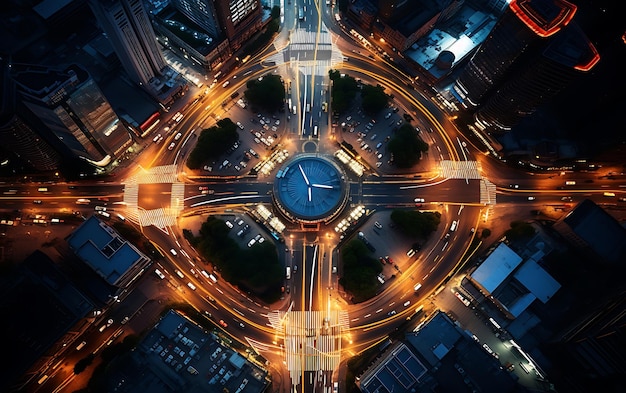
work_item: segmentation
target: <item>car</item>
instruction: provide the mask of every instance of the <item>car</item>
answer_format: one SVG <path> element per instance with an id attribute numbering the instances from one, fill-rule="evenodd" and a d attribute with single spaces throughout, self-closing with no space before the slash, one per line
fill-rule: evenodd
<path id="1" fill-rule="evenodd" d="M 232 229 L 234 225 L 229 221 L 227 221 L 229 220 L 225 221 L 225 223 L 227 227 Z"/>
<path id="2" fill-rule="evenodd" d="M 241 169 L 241 167 L 240 166 L 236 164 L 235 166 L 234 164 L 234 167 L 236 171 L 240 171 Z"/>
<path id="3" fill-rule="evenodd" d="M 385 119 L 389 119 L 392 115 L 392 112 L 390 112 L 385 115 Z"/>
<path id="4" fill-rule="evenodd" d="M 384 228 L 382 226 L 382 224 L 380 224 L 377 220 L 374 224 L 375 227 L 379 229 L 380 229 Z"/>
<path id="5" fill-rule="evenodd" d="M 395 310 L 391 310 L 393 311 L 388 312 L 388 316 L 392 316 L 396 314 L 396 311 Z"/>
<path id="6" fill-rule="evenodd" d="M 161 134 L 157 134 L 153 139 L 153 142 L 158 143 L 161 138 L 162 138 Z"/>
<path id="7" fill-rule="evenodd" d="M 414 201 L 416 203 L 424 203 L 425 201 L 425 199 L 423 198 L 415 198 Z"/>
<path id="8" fill-rule="evenodd" d="M 471 302 L 467 299 L 457 291 L 455 291 L 455 295 L 459 300 L 460 301 L 467 307 L 469 307 L 471 303 L 469 303 Z"/>
<path id="9" fill-rule="evenodd" d="M 236 222 L 238 226 L 240 226 L 244 224 L 244 220 L 242 219 L 240 219 Z"/>
<path id="10" fill-rule="evenodd" d="M 265 238 L 264 237 L 260 237 L 258 240 L 259 245 L 260 244 L 264 242 L 265 240 Z"/>
<path id="11" fill-rule="evenodd" d="M 386 264 L 385 257 L 384 259 L 381 255 L 379 258 L 379 260 L 383 265 Z"/>
<path id="12" fill-rule="evenodd" d="M 256 242 L 256 238 L 255 240 L 254 238 L 250 240 L 247 244 L 248 247 L 252 247 Z"/>
<path id="13" fill-rule="evenodd" d="M 238 325 L 242 330 L 243 328 L 244 330 L 245 326 L 243 323 L 239 322 Z"/>
<path id="14" fill-rule="evenodd" d="M 414 291 L 418 291 L 422 286 L 422 284 L 421 283 L 417 283 L 414 287 Z"/>
<path id="15" fill-rule="evenodd" d="M 454 220 L 451 225 L 449 231 L 452 232 L 456 230 L 458 224 L 458 220 Z"/>
<path id="16" fill-rule="evenodd" d="M 565 196 L 560 199 L 563 201 L 571 202 L 572 201 L 572 197 L 566 196 Z"/>
<path id="17" fill-rule="evenodd" d="M 121 321 L 121 324 L 125 324 L 129 321 L 129 317 L 128 316 L 124 317 Z"/>
<path id="18" fill-rule="evenodd" d="M 179 140 L 181 138 L 182 134 L 182 132 L 181 134 L 180 132 L 176 134 L 174 138 L 175 141 Z"/>
<path id="19" fill-rule="evenodd" d="M 510 184 L 509 186 L 510 188 L 519 189 L 519 184 Z"/>
<path id="20" fill-rule="evenodd" d="M 202 168 L 206 171 L 211 172 L 213 169 L 213 167 L 208 165 L 206 165 Z"/>
<path id="21" fill-rule="evenodd" d="M 530 201 L 535 200 L 535 197 L 533 196 L 528 196 L 528 200 Z"/>
<path id="22" fill-rule="evenodd" d="M 239 128 L 243 130 L 244 128 L 243 124 L 240 122 L 238 122 L 236 123 Z"/>
<path id="23" fill-rule="evenodd" d="M 406 307 L 410 305 L 411 302 L 410 301 L 406 301 L 403 305 Z"/>
<path id="24" fill-rule="evenodd" d="M 168 150 L 173 150 L 173 149 L 175 146 L 175 142 L 173 142 L 168 146 Z"/>
<path id="25" fill-rule="evenodd" d="M 385 261 L 389 264 L 393 264 L 394 263 L 392 258 L 387 255 L 387 256 L 384 257 Z"/>
<path id="26" fill-rule="evenodd" d="M 155 274 L 161 279 L 165 279 L 165 275 L 158 269 L 155 269 Z"/>
<path id="27" fill-rule="evenodd" d="M 229 325 L 223 320 L 219 320 L 220 327 L 221 325 L 224 329 L 225 328 Z"/>
<path id="28" fill-rule="evenodd" d="M 409 258 L 415 255 L 415 250 L 411 248 L 411 249 L 408 250 L 406 254 Z"/>
<path id="29" fill-rule="evenodd" d="M 193 283 L 189 282 L 187 284 L 189 288 L 195 291 L 196 290 L 196 286 Z"/>
<path id="30" fill-rule="evenodd" d="M 42 200 L 34 200 L 33 203 L 36 204 L 42 204 Z"/>

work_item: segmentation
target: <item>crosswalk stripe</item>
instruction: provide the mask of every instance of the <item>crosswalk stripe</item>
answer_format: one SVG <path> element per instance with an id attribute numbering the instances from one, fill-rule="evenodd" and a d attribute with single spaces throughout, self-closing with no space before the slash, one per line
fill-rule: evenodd
<path id="1" fill-rule="evenodd" d="M 476 161 L 457 161 L 443 160 L 440 164 L 441 166 L 442 176 L 449 179 L 480 179 L 483 177 L 480 173 L 479 163 Z"/>

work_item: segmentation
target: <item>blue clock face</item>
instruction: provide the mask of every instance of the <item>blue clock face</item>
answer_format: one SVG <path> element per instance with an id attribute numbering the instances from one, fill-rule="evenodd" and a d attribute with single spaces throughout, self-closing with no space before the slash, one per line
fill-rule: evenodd
<path id="1" fill-rule="evenodd" d="M 319 157 L 301 157 L 287 164 L 277 177 L 275 184 L 275 191 L 281 206 L 292 217 L 306 221 L 317 221 L 322 220 L 337 211 L 341 206 L 345 198 L 345 189 L 341 172 L 331 163 Z"/>

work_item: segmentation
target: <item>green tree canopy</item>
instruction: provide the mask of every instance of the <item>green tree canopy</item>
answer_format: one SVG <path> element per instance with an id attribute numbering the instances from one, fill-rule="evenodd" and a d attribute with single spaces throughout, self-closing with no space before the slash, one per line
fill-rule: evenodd
<path id="1" fill-rule="evenodd" d="M 227 227 L 224 221 L 214 216 L 209 216 L 201 226 L 198 237 L 194 237 L 191 231 L 184 229 L 184 235 L 205 259 L 213 263 L 219 271 L 223 279 L 246 290 L 250 290 L 265 301 L 272 302 L 278 299 L 281 294 L 280 289 L 284 279 L 284 270 L 278 259 L 278 255 L 275 245 L 270 241 L 266 241 L 261 244 L 256 244 L 250 248 L 241 248 L 230 234 L 231 229 Z"/>
<path id="2" fill-rule="evenodd" d="M 225 151 L 236 142 L 239 138 L 237 127 L 230 118 L 225 118 L 218 121 L 216 125 L 202 131 L 194 148 L 191 152 L 187 160 L 186 165 L 191 169 L 199 169 L 205 162 L 215 160 Z"/>
<path id="3" fill-rule="evenodd" d="M 509 239 L 515 241 L 513 240 L 518 240 L 528 238 L 535 234 L 535 230 L 530 223 L 522 221 L 514 221 L 510 223 L 510 228 L 505 232 L 505 236 Z"/>
<path id="4" fill-rule="evenodd" d="M 375 277 L 382 271 L 382 264 L 370 255 L 371 253 L 364 243 L 356 238 L 345 245 L 342 249 L 341 254 L 343 265 L 343 275 L 339 281 L 346 291 L 351 293 L 355 302 L 360 302 L 375 296 L 378 289 L 381 285 Z"/>
<path id="5" fill-rule="evenodd" d="M 284 83 L 279 75 L 266 75 L 261 80 L 255 79 L 249 80 L 246 85 L 247 89 L 244 94 L 249 103 L 254 107 L 260 108 L 269 112 L 274 112 L 283 108 L 285 93 Z"/>
<path id="6" fill-rule="evenodd" d="M 410 168 L 418 162 L 423 152 L 427 152 L 429 147 L 427 143 L 422 140 L 417 134 L 416 130 L 409 124 L 403 124 L 396 132 L 389 142 L 387 148 L 393 155 L 395 165 L 400 168 Z"/>
<path id="7" fill-rule="evenodd" d="M 362 102 L 362 108 L 368 115 L 373 116 L 375 115 L 383 109 L 387 107 L 389 96 L 384 92 L 384 88 L 380 86 L 363 85 L 361 90 Z"/>
<path id="8" fill-rule="evenodd" d="M 353 77 L 347 75 L 341 76 L 340 72 L 336 70 L 329 70 L 329 76 L 332 81 L 332 90 L 331 97 L 332 101 L 331 103 L 334 112 L 343 113 L 349 109 L 352 105 L 358 89 L 358 85 L 356 81 Z"/>
<path id="9" fill-rule="evenodd" d="M 432 232 L 436 230 L 440 222 L 441 213 L 437 212 L 422 212 L 410 210 L 394 210 L 391 214 L 391 219 L 403 233 L 411 237 L 427 238 Z"/>

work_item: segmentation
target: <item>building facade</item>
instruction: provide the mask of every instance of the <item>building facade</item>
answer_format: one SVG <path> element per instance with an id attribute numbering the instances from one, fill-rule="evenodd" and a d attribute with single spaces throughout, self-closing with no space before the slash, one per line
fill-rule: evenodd
<path id="1" fill-rule="evenodd" d="M 513 0 L 487 38 L 480 46 L 456 81 L 453 89 L 463 107 L 477 111 L 477 119 L 484 128 L 490 127 L 501 130 L 508 130 L 522 118 L 532 113 L 541 104 L 564 88 L 574 76 L 592 68 L 600 58 L 593 46 L 572 21 L 577 9 L 575 5 L 563 0 Z"/>
<path id="2" fill-rule="evenodd" d="M 61 157 L 50 144 L 47 143 L 17 112 L 17 107 L 19 103 L 16 99 L 15 83 L 12 79 L 9 72 L 9 62 L 0 59 L 0 80 L 2 80 L 0 95 L 0 139 L 2 142 L 2 148 L 8 153 L 13 155 L 32 168 L 39 171 L 53 171 L 59 168 Z"/>
<path id="3" fill-rule="evenodd" d="M 71 65 L 61 69 L 35 65 L 14 65 L 12 75 L 22 102 L 29 113 L 35 117 L 31 120 L 41 126 L 41 131 L 45 132 L 74 156 L 84 160 L 97 167 L 105 167 L 129 148 L 134 141 L 95 82 L 86 71 L 77 65 Z"/>
<path id="4" fill-rule="evenodd" d="M 214 0 L 215 7 L 222 29 L 229 41 L 233 51 L 237 51 L 255 34 L 259 31 L 262 26 L 262 8 L 259 0 Z"/>
<path id="5" fill-rule="evenodd" d="M 216 11 L 212 0 L 172 0 L 172 3 L 176 9 L 207 32 L 214 39 L 221 35 L 221 31 L 220 24 L 218 23 Z"/>
<path id="6" fill-rule="evenodd" d="M 142 0 L 89 0 L 89 4 L 100 26 L 111 42 L 119 59 L 131 80 L 150 92 L 154 94 L 149 88 L 155 77 L 160 76 L 167 65 L 158 46 L 149 16 L 145 9 Z"/>

